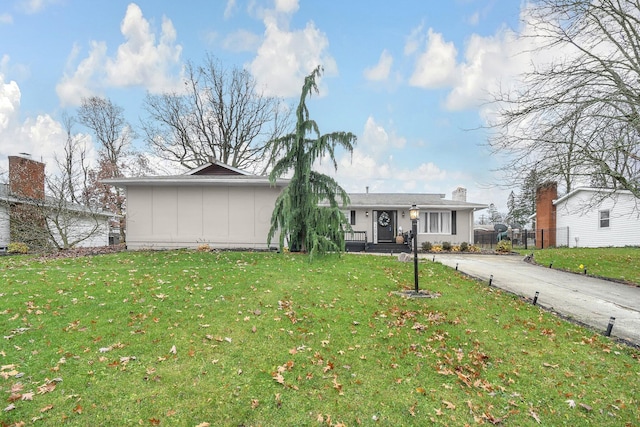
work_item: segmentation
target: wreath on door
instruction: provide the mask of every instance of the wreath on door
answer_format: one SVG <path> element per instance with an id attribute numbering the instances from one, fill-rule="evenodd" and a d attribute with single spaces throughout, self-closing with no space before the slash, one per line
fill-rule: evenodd
<path id="1" fill-rule="evenodd" d="M 383 212 L 379 215 L 378 220 L 378 224 L 383 227 L 387 227 L 390 223 L 390 218 L 387 212 Z"/>

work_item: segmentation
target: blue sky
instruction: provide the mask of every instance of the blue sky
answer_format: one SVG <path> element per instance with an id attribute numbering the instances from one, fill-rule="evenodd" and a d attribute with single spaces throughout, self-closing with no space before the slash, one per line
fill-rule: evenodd
<path id="1" fill-rule="evenodd" d="M 319 64 L 324 67 L 320 94 L 308 102 L 311 116 L 318 122 L 321 132 L 350 131 L 359 136 L 354 156 L 341 155 L 337 179 L 349 192 L 364 192 L 367 185 L 372 192 L 429 192 L 450 194 L 458 185 L 468 189 L 468 201 L 495 204 L 504 212 L 508 191 L 495 187 L 499 177 L 491 171 L 500 166 L 500 159 L 490 156 L 486 147 L 487 131 L 475 129 L 484 125 L 493 108 L 485 103 L 489 92 L 513 82 L 518 73 L 526 69 L 531 61 L 522 20 L 528 6 L 516 0 L 385 1 L 237 0 L 130 1 L 110 0 L 4 0 L 0 5 L 0 170 L 6 169 L 6 156 L 26 151 L 50 164 L 65 139 L 60 121 L 64 111 L 73 115 L 83 96 L 104 95 L 123 108 L 131 124 L 138 126 L 144 93 L 170 90 L 178 85 L 184 61 L 202 62 L 208 52 L 229 66 L 246 67 L 267 93 L 284 97 L 295 105 L 304 76 Z M 318 168 L 330 172 L 327 161 Z"/>

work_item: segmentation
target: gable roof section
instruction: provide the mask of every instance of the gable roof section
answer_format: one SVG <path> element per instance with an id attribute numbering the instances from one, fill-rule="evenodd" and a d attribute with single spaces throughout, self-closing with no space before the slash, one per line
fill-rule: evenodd
<path id="1" fill-rule="evenodd" d="M 578 187 L 566 194 L 553 201 L 553 204 L 556 205 L 563 203 L 582 192 L 591 193 L 591 197 L 602 197 L 600 198 L 614 197 L 617 195 L 633 196 L 633 194 L 628 190 L 606 188 L 584 187 Z"/>
<path id="2" fill-rule="evenodd" d="M 233 167 L 221 162 L 214 160 L 210 162 L 186 172 L 184 175 L 225 175 L 223 176 L 232 175 L 240 175 L 247 176 L 251 175 L 249 172 Z"/>

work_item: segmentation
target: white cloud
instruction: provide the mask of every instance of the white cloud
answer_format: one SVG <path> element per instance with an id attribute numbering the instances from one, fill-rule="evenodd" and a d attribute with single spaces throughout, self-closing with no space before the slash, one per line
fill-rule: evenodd
<path id="1" fill-rule="evenodd" d="M 385 49 L 381 54 L 378 64 L 373 67 L 364 69 L 364 75 L 367 80 L 376 81 L 383 81 L 388 79 L 391 69 L 393 62 L 393 58 L 391 54 Z"/>
<path id="2" fill-rule="evenodd" d="M 457 187 L 458 183 L 471 182 L 471 178 L 463 172 L 451 172 L 443 169 L 433 162 L 423 162 L 414 167 L 408 167 L 395 159 L 394 153 L 406 145 L 405 138 L 396 135 L 393 131 L 389 131 L 375 121 L 374 117 L 368 117 L 352 155 L 345 153 L 337 158 L 338 170 L 334 170 L 332 165 L 328 158 L 323 159 L 315 164 L 313 168 L 335 178 L 344 189 L 349 192 L 365 192 L 368 186 L 369 191 L 380 193 L 399 192 L 406 193 L 410 192 L 443 193 L 449 195 Z"/>
<path id="3" fill-rule="evenodd" d="M 31 14 L 37 13 L 45 9 L 49 5 L 58 3 L 61 0 L 20 0 L 17 4 L 17 9 L 23 11 L 24 13 Z"/>
<path id="4" fill-rule="evenodd" d="M 425 38 L 423 30 L 424 28 L 424 23 L 421 23 L 420 25 L 412 30 L 405 43 L 404 50 L 404 55 L 411 55 L 418 51 L 424 42 Z"/>
<path id="5" fill-rule="evenodd" d="M 12 24 L 13 22 L 13 16 L 7 13 L 3 13 L 1 14 L 0 15 L 0 24 Z"/>
<path id="6" fill-rule="evenodd" d="M 157 44 L 155 34 L 151 31 L 149 23 L 143 16 L 140 8 L 133 3 L 128 6 L 127 11 L 121 25 L 121 31 L 127 42 L 120 45 L 114 59 L 108 58 L 106 66 L 108 82 L 113 85 L 122 87 L 136 85 L 144 86 L 152 92 L 160 92 L 173 86 L 177 83 L 171 72 L 174 66 L 179 63 L 182 47 L 175 44 L 176 38 L 176 32 L 171 21 L 163 16 L 160 38 Z"/>
<path id="7" fill-rule="evenodd" d="M 14 155 L 24 152 L 32 154 L 34 159 L 41 160 L 47 165 L 47 174 L 57 173 L 54 160 L 56 152 L 60 152 L 60 148 L 65 142 L 66 134 L 61 124 L 46 114 L 20 121 L 20 114 L 21 92 L 18 84 L 14 81 L 5 82 L 4 74 L 0 74 L 0 142 L 0 158 L 4 163 L 7 156 Z M 7 164 L 1 164 L 0 168 L 4 168 Z"/>
<path id="8" fill-rule="evenodd" d="M 330 76 L 337 74 L 337 66 L 335 61 L 328 51 L 329 42 L 327 36 L 317 28 L 313 22 L 308 22 L 303 30 L 288 30 L 289 15 L 297 10 L 297 1 L 278 1 L 276 9 L 265 13 L 263 19 L 265 27 L 264 39 L 257 51 L 257 55 L 248 67 L 259 84 L 265 88 L 265 94 L 286 97 L 292 97 L 298 95 L 305 76 L 319 65 L 324 68 L 324 75 Z M 321 93 L 326 91 L 320 83 L 319 88 Z"/>
<path id="9" fill-rule="evenodd" d="M 226 19 L 230 18 L 234 11 L 236 7 L 236 0 L 227 0 L 227 4 L 224 11 L 224 18 Z"/>
<path id="10" fill-rule="evenodd" d="M 453 42 L 445 42 L 442 34 L 434 32 L 431 28 L 428 32 L 426 49 L 418 57 L 415 69 L 409 81 L 410 85 L 428 89 L 438 88 L 448 86 L 454 82 L 456 78 L 456 59 L 457 51 Z"/>
<path id="11" fill-rule="evenodd" d="M 144 17 L 140 8 L 132 2 L 128 7 L 121 25 L 121 31 L 126 41 L 118 47 L 115 57 L 107 57 L 107 43 L 92 41 L 88 57 L 82 60 L 74 72 L 65 73 L 56 89 L 63 105 L 77 105 L 82 97 L 92 94 L 108 86 L 122 87 L 133 86 L 141 86 L 154 93 L 177 88 L 179 84 L 181 45 L 175 44 L 176 32 L 171 21 L 163 17 L 159 40 L 150 28 L 150 24 Z M 76 45 L 70 56 L 70 60 L 77 58 L 78 49 Z"/>
<path id="12" fill-rule="evenodd" d="M 295 13 L 299 8 L 298 0 L 275 0 L 275 8 L 277 12 L 287 13 L 288 14 Z"/>
<path id="13" fill-rule="evenodd" d="M 82 98 L 90 97 L 98 91 L 99 81 L 104 80 L 103 69 L 106 56 L 107 47 L 105 43 L 92 41 L 90 53 L 88 57 L 82 60 L 75 70 L 70 74 L 65 72 L 61 80 L 56 86 L 56 92 L 63 106 L 74 105 L 80 105 Z M 72 50 L 67 61 L 68 65 L 74 62 L 78 55 L 80 48 L 76 45 Z M 99 73 L 98 77 L 95 76 Z"/>
<path id="14" fill-rule="evenodd" d="M 239 52 L 247 51 L 252 52 L 257 50 L 262 40 L 260 36 L 249 31 L 241 29 L 230 34 L 223 40 L 223 47 L 228 50 Z"/>

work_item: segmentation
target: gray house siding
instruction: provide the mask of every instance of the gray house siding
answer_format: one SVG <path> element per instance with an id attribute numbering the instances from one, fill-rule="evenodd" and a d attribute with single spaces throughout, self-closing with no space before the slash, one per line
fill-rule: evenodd
<path id="1" fill-rule="evenodd" d="M 152 248 L 158 249 L 181 248 L 193 248 L 206 243 L 213 248 L 234 248 L 267 249 L 267 237 L 270 226 L 271 212 L 281 189 L 267 186 L 145 186 L 129 185 L 127 189 L 127 247 L 131 249 Z M 273 241 L 277 245 L 277 235 Z"/>

